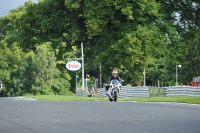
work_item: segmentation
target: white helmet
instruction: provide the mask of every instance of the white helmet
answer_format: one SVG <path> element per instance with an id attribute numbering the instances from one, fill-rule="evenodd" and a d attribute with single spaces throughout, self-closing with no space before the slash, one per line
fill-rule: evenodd
<path id="1" fill-rule="evenodd" d="M 113 69 L 112 76 L 116 78 L 118 74 L 119 73 L 115 70 L 114 71 Z"/>

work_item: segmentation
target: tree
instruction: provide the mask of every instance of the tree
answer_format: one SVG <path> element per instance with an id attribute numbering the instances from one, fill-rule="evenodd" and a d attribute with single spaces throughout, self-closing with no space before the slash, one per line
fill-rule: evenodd
<path id="1" fill-rule="evenodd" d="M 174 28 L 169 31 L 173 31 L 176 34 L 172 34 L 171 38 L 176 37 L 171 42 L 176 45 L 174 45 L 170 51 L 175 51 L 173 52 L 174 54 L 176 50 L 176 54 L 172 55 L 168 57 L 169 61 L 168 70 L 167 68 L 168 73 L 172 73 L 174 75 L 172 79 L 172 74 L 169 78 L 174 80 L 175 82 L 175 67 L 174 66 L 180 63 L 184 66 L 180 69 L 180 75 L 179 73 L 180 81 L 181 81 L 186 84 L 186 82 L 191 82 L 192 78 L 198 75 L 198 64 L 199 60 L 198 53 L 196 50 L 197 47 L 198 49 L 199 43 L 192 41 L 196 38 L 195 34 L 198 34 L 200 24 L 199 21 L 200 17 L 199 10 L 200 12 L 199 4 L 200 4 L 198 0 L 189 0 L 185 1 L 181 0 L 174 1 L 168 0 L 158 0 L 158 1 L 162 6 L 161 11 L 164 15 L 165 22 L 172 23 Z M 182 47 L 182 49 L 181 49 L 177 48 L 177 44 L 178 45 Z M 177 58 L 176 59 L 177 53 L 180 57 Z"/>
<path id="2" fill-rule="evenodd" d="M 31 60 L 32 64 L 29 63 L 25 66 L 38 73 L 34 80 L 29 77 L 34 84 L 27 84 L 39 92 L 37 87 L 41 88 L 39 80 L 46 83 L 44 87 L 47 86 L 54 90 L 58 94 L 64 93 L 57 87 L 61 85 L 70 87 L 69 83 L 63 84 L 64 79 L 67 81 L 71 80 L 70 76 L 74 77 L 74 73 L 68 73 L 64 67 L 66 57 L 75 51 L 80 48 L 81 41 L 84 45 L 85 72 L 96 77 L 99 73 L 98 66 L 102 62 L 102 70 L 104 78 L 107 77 L 111 70 L 115 68 L 125 76 L 127 80 L 126 83 L 134 83 L 141 86 L 143 79 L 142 73 L 145 67 L 147 73 L 146 77 L 150 85 L 158 80 L 174 84 L 175 78 L 175 65 L 184 62 L 182 65 L 184 66 L 180 71 L 180 77 L 185 72 L 185 76 L 181 80 L 185 82 L 193 75 L 198 74 L 198 65 L 193 69 L 190 64 L 194 65 L 199 59 L 198 51 L 191 50 L 198 47 L 199 43 L 197 38 L 198 34 L 199 26 L 198 19 L 199 21 L 199 2 L 195 0 L 184 1 L 180 0 L 175 1 L 167 0 L 149 0 L 151 1 L 141 0 L 134 1 L 126 0 L 119 0 L 115 1 L 109 0 L 94 1 L 86 0 L 62 0 L 58 1 L 50 0 L 40 0 L 38 5 L 30 1 L 26 2 L 25 6 L 15 9 L 6 17 L 0 20 L 0 29 L 4 35 L 0 37 L 10 45 L 14 42 L 17 42 L 17 45 L 25 51 L 34 51 L 26 56 L 26 61 Z M 46 78 L 46 74 L 48 70 L 45 66 L 49 60 L 45 57 L 43 58 L 39 54 L 34 55 L 39 45 L 46 45 L 48 50 L 53 51 L 58 63 L 57 67 L 62 72 L 58 77 L 54 77 L 59 83 L 53 87 Z M 41 62 L 35 58 L 36 55 L 40 58 Z M 36 69 L 35 66 L 38 66 L 41 70 Z M 195 33 L 197 36 L 193 37 Z"/>
<path id="3" fill-rule="evenodd" d="M 49 49 L 45 46 L 49 46 L 47 45 L 40 45 L 42 46 L 38 46 L 36 50 L 35 55 L 33 62 L 33 69 L 35 69 L 31 72 L 31 76 L 35 78 L 34 79 L 31 89 L 32 88 L 31 92 L 34 94 L 52 94 L 53 92 L 52 87 L 54 79 L 58 77 L 60 72 L 56 67 L 56 59 L 53 53 L 47 50 Z"/>

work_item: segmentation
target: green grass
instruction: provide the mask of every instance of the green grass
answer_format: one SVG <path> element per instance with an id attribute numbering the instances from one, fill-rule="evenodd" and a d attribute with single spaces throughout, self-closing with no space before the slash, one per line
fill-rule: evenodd
<path id="1" fill-rule="evenodd" d="M 159 97 L 143 98 L 132 98 L 122 99 L 124 100 L 128 100 L 126 101 L 133 100 L 141 102 L 172 102 L 185 103 L 196 104 L 200 104 L 200 97 L 196 97 L 184 96 L 173 96 L 169 97 Z"/>
<path id="2" fill-rule="evenodd" d="M 185 103 L 196 104 L 200 104 L 200 97 L 181 96 L 174 96 L 172 97 L 159 97 L 143 98 L 118 98 L 118 101 L 129 101 L 146 102 L 174 102 Z M 56 101 L 54 100 L 61 101 L 108 101 L 108 98 L 106 97 L 91 97 L 77 96 L 73 96 L 57 95 L 40 95 L 36 96 L 24 96 L 22 97 L 33 98 L 39 100 L 45 100 Z"/>
<path id="3" fill-rule="evenodd" d="M 105 98 L 93 97 L 77 96 L 73 96 L 57 95 L 38 95 L 36 96 L 22 96 L 24 97 L 31 98 L 39 100 L 48 100 L 53 101 L 57 100 L 58 101 L 97 101 L 95 100 L 105 101 L 108 99 L 104 97 Z"/>

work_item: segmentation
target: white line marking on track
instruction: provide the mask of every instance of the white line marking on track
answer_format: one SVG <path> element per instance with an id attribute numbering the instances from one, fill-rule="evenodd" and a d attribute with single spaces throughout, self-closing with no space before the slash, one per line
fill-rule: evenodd
<path id="1" fill-rule="evenodd" d="M 21 97 L 8 97 L 14 100 L 20 100 L 24 101 L 22 100 L 27 101 L 34 101 L 38 99 L 29 98 Z"/>

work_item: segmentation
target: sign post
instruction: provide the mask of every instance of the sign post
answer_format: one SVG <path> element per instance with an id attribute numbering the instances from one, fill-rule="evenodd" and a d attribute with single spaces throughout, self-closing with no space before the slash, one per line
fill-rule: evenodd
<path id="1" fill-rule="evenodd" d="M 77 78 L 79 78 L 79 77 L 76 73 L 76 94 L 78 90 L 77 83 Z"/>
<path id="2" fill-rule="evenodd" d="M 85 87 L 84 80 L 84 62 L 83 49 L 83 43 L 81 43 L 82 55 L 82 90 L 84 90 L 84 85 Z M 87 95 L 86 93 L 85 95 Z M 86 92 L 87 92 L 87 91 L 86 90 Z"/>
<path id="3" fill-rule="evenodd" d="M 83 43 L 81 43 L 81 49 L 82 57 L 80 58 L 65 58 L 69 60 L 75 59 L 73 60 L 82 60 L 82 65 L 77 61 L 71 61 L 66 64 L 66 68 L 69 70 L 73 71 L 77 71 L 78 70 L 82 67 L 82 90 L 85 90 L 84 75 L 84 62 L 83 47 Z M 85 91 L 85 95 L 87 96 L 87 91 Z M 78 49 L 77 53 L 79 51 Z"/>

